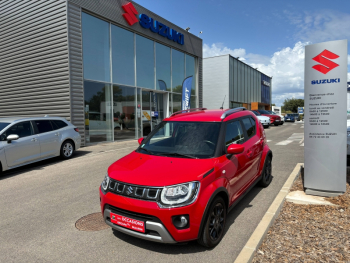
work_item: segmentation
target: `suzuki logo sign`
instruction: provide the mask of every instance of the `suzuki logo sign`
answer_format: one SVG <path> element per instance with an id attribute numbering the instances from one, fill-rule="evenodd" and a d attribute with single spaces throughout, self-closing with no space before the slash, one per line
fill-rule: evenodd
<path id="1" fill-rule="evenodd" d="M 322 64 L 324 65 L 322 65 L 318 64 L 313 66 L 312 68 L 324 74 L 326 74 L 333 69 L 339 66 L 339 65 L 328 59 L 335 59 L 339 58 L 339 56 L 325 49 L 325 50 L 318 55 L 313 58 L 313 60 Z"/>
<path id="2" fill-rule="evenodd" d="M 126 13 L 123 14 L 123 16 L 130 26 L 138 22 L 138 19 L 134 16 L 139 14 L 135 8 L 132 3 L 129 3 L 122 6 L 122 7 Z"/>
<path id="3" fill-rule="evenodd" d="M 122 7 L 125 12 L 123 16 L 129 25 L 131 26 L 138 22 L 141 26 L 142 27 L 160 35 L 179 44 L 184 45 L 184 35 L 171 28 L 164 24 L 150 17 L 145 14 L 139 14 L 138 12 L 131 2 L 130 2 L 126 4 L 122 6 Z M 135 16 L 138 15 L 139 19 Z"/>

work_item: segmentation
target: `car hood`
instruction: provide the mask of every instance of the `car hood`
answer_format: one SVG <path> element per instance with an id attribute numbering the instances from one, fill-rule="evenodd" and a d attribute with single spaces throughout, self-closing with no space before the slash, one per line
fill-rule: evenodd
<path id="1" fill-rule="evenodd" d="M 267 120 L 268 122 L 269 118 L 270 117 L 264 116 L 258 116 L 256 117 L 260 120 Z"/>
<path id="2" fill-rule="evenodd" d="M 159 186 L 159 187 L 193 181 L 197 181 L 201 180 L 204 174 L 214 167 L 214 159 L 200 159 L 178 158 L 162 156 L 158 156 L 139 153 L 135 151 L 120 159 L 111 165 L 108 169 L 108 173 L 111 178 L 118 181 L 131 184 L 147 186 Z"/>
<path id="3" fill-rule="evenodd" d="M 261 114 L 264 116 L 272 118 L 279 118 L 279 116 L 278 115 L 268 114 Z"/>

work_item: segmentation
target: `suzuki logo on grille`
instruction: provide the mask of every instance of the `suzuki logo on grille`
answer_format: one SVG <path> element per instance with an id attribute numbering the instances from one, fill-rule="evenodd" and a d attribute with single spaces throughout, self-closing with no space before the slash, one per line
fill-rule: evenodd
<path id="1" fill-rule="evenodd" d="M 129 186 L 126 191 L 126 194 L 130 195 L 131 194 L 132 194 L 134 189 L 133 188 L 132 186 Z"/>
<path id="2" fill-rule="evenodd" d="M 129 2 L 129 3 L 122 6 L 122 7 L 126 13 L 123 14 L 123 16 L 130 26 L 138 22 L 138 19 L 134 16 L 139 14 L 131 2 Z"/>
<path id="3" fill-rule="evenodd" d="M 313 58 L 313 60 L 322 64 L 323 65 L 318 64 L 313 66 L 314 69 L 324 74 L 326 74 L 333 69 L 340 66 L 329 59 L 335 59 L 339 58 L 339 56 L 325 49 L 325 50 L 318 55 Z"/>

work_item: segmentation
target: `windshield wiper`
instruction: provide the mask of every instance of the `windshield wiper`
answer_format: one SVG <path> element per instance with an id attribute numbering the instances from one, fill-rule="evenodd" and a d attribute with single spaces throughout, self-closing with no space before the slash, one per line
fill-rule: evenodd
<path id="1" fill-rule="evenodd" d="M 149 150 L 145 148 L 140 148 L 140 149 L 145 151 L 153 155 L 157 155 L 156 154 Z"/>
<path id="2" fill-rule="evenodd" d="M 172 153 L 163 153 L 160 155 L 167 155 L 180 156 L 190 158 L 197 159 L 199 158 L 191 155 L 188 155 L 174 152 Z"/>

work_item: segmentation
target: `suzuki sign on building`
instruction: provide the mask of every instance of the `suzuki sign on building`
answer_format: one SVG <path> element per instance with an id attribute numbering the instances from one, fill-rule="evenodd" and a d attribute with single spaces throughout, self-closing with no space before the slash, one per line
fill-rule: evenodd
<path id="1" fill-rule="evenodd" d="M 305 102 L 304 157 L 305 161 L 304 180 L 304 185 L 307 194 L 330 196 L 338 195 L 346 191 L 347 131 L 346 122 L 347 116 L 347 40 L 340 40 L 305 46 Z"/>

